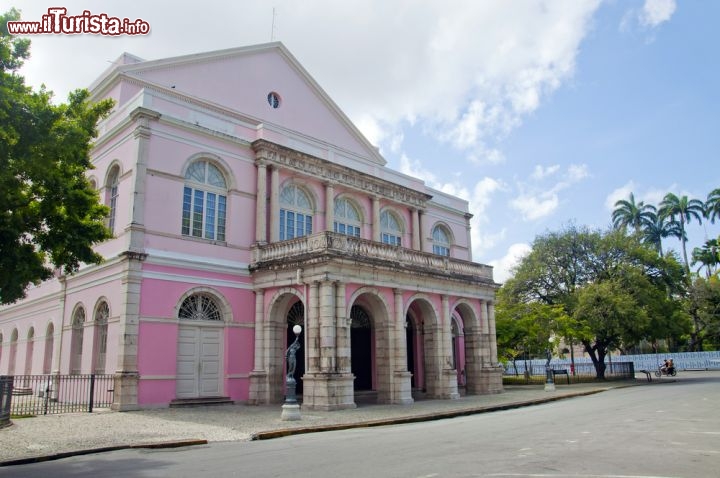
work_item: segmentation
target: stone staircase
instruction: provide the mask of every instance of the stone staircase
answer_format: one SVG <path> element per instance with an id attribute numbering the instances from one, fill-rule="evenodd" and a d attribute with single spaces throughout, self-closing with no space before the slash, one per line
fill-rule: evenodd
<path id="1" fill-rule="evenodd" d="M 175 399 L 170 402 L 169 407 L 171 408 L 190 407 L 194 407 L 216 405 L 231 405 L 235 403 L 228 397 L 223 397 L 219 396 L 217 397 L 203 397 L 195 398 Z"/>

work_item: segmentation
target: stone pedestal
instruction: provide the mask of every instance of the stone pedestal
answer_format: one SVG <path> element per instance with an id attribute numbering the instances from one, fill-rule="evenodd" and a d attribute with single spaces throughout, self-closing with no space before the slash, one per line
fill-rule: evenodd
<path id="1" fill-rule="evenodd" d="M 303 376 L 303 399 L 302 408 L 308 410 L 320 410 L 327 411 L 356 408 L 354 400 L 354 390 L 353 386 L 355 377 L 352 373 L 338 373 L 313 372 L 307 373 Z"/>
<path id="2" fill-rule="evenodd" d="M 489 367 L 482 367 L 476 376 L 472 377 L 468 377 L 468 382 L 466 386 L 466 390 L 468 394 L 478 395 L 500 393 L 503 391 L 502 380 L 503 369 L 499 366 L 491 366 Z"/>
<path id="3" fill-rule="evenodd" d="M 396 371 L 394 374 L 393 390 L 390 402 L 392 404 L 399 404 L 404 405 L 413 403 L 411 381 L 412 373 L 408 371 Z"/>
<path id="4" fill-rule="evenodd" d="M 253 371 L 250 375 L 250 382 L 249 399 L 248 404 L 253 405 L 270 404 L 269 386 L 266 372 L 262 371 Z"/>
<path id="5" fill-rule="evenodd" d="M 298 403 L 290 404 L 287 403 L 282 405 L 281 420 L 286 421 L 294 421 L 301 420 L 300 406 Z"/>
<path id="6" fill-rule="evenodd" d="M 454 369 L 443 369 L 441 377 L 442 379 L 442 388 L 441 393 L 439 398 L 448 399 L 458 399 L 460 396 L 458 389 L 457 376 L 457 371 Z"/>
<path id="7" fill-rule="evenodd" d="M 139 410 L 138 399 L 137 401 L 139 376 L 138 372 L 119 372 L 115 374 L 114 384 L 113 402 L 110 409 L 117 411 L 130 411 Z"/>

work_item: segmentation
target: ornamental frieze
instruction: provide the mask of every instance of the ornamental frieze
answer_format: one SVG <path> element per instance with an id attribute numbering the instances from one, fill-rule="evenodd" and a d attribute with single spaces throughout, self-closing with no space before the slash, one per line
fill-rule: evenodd
<path id="1" fill-rule="evenodd" d="M 302 173 L 326 181 L 332 181 L 338 184 L 373 195 L 379 196 L 420 209 L 424 208 L 432 196 L 370 175 L 344 166 L 269 142 L 265 140 L 258 140 L 252 143 L 252 147 L 257 156 L 257 160 Z"/>

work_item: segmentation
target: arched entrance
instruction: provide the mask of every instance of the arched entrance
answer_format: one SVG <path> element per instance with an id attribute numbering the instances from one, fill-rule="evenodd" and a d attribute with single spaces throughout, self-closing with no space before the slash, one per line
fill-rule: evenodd
<path id="1" fill-rule="evenodd" d="M 438 352 L 438 339 L 435 335 L 437 320 L 436 312 L 429 300 L 423 297 L 416 297 L 408 307 L 406 317 L 407 327 L 408 369 L 413 375 L 411 381 L 415 399 L 426 393 L 430 397 L 434 397 L 437 391 L 441 373 Z"/>
<path id="2" fill-rule="evenodd" d="M 223 332 L 224 321 L 222 311 L 216 298 L 206 293 L 195 293 L 184 299 L 178 313 L 179 322 L 177 352 L 176 395 L 177 399 L 216 397 L 222 395 L 222 373 L 223 369 L 222 356 Z"/>
<path id="3" fill-rule="evenodd" d="M 374 363 L 372 340 L 373 336 L 372 323 L 371 319 L 367 311 L 362 307 L 358 305 L 353 305 L 351 309 L 351 371 L 355 377 L 354 388 L 355 391 L 366 391 L 373 390 L 373 377 Z"/>
<path id="4" fill-rule="evenodd" d="M 305 320 L 304 307 L 301 301 L 297 300 L 290 308 L 287 314 L 286 349 L 293 343 L 296 337 L 292 330 L 295 325 L 299 325 L 303 328 L 299 338 L 300 348 L 296 353 L 296 367 L 294 377 L 296 381 L 296 392 L 298 401 L 302 401 L 303 385 L 302 377 L 305 373 Z M 287 361 L 285 361 L 283 372 L 284 377 L 286 373 Z"/>

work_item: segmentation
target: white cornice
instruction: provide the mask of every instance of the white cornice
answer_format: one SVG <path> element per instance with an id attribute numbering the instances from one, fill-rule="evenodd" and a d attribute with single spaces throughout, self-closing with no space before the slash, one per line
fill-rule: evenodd
<path id="1" fill-rule="evenodd" d="M 242 277 L 250 277 L 248 269 L 248 264 L 240 261 L 231 261 L 208 257 L 199 256 L 166 251 L 153 249 L 146 249 L 145 251 L 148 255 L 144 263 L 151 264 L 170 267 L 187 268 L 200 271 L 220 273 Z"/>

